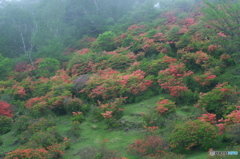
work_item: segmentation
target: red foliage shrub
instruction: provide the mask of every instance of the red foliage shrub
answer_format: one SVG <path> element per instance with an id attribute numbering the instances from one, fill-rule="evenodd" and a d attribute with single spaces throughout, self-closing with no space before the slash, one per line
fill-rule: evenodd
<path id="1" fill-rule="evenodd" d="M 167 16 L 167 23 L 172 24 L 176 22 L 176 17 L 173 12 L 167 12 L 165 15 L 166 18 Z"/>
<path id="2" fill-rule="evenodd" d="M 198 51 L 194 54 L 196 54 L 196 59 L 195 59 L 197 64 L 202 65 L 206 63 L 206 62 L 210 57 L 210 56 L 202 51 Z"/>
<path id="3" fill-rule="evenodd" d="M 216 45 L 209 45 L 208 48 L 208 52 L 212 53 L 213 52 L 219 47 Z"/>
<path id="4" fill-rule="evenodd" d="M 145 51 L 147 51 L 151 46 L 148 44 L 145 45 L 141 48 Z"/>
<path id="5" fill-rule="evenodd" d="M 10 110 L 11 105 L 3 101 L 0 101 L 0 115 L 5 115 L 3 116 L 12 117 L 13 116 L 11 112 L 11 108 Z"/>
<path id="6" fill-rule="evenodd" d="M 214 75 L 210 72 L 206 72 L 202 75 L 199 75 L 194 77 L 194 78 L 196 82 L 200 83 L 200 85 L 205 86 L 206 85 L 210 85 L 210 84 L 216 77 L 216 75 Z"/>
<path id="7" fill-rule="evenodd" d="M 15 89 L 14 94 L 18 94 L 22 97 L 26 95 L 26 91 L 25 91 L 24 87 L 17 85 L 13 85 L 12 88 L 14 91 Z"/>
<path id="8" fill-rule="evenodd" d="M 89 51 L 89 49 L 88 48 L 84 48 L 84 49 L 76 51 L 76 53 L 80 54 L 81 55 L 87 54 Z"/>
<path id="9" fill-rule="evenodd" d="M 235 110 L 233 111 L 229 114 L 227 115 L 227 119 L 225 119 L 225 121 L 227 124 L 240 123 L 240 110 Z"/>
<path id="10" fill-rule="evenodd" d="M 172 101 L 168 99 L 161 98 L 158 102 L 157 105 L 157 111 L 160 115 L 168 113 L 166 114 L 168 114 L 172 112 L 175 112 L 176 108 L 175 102 Z"/>
<path id="11" fill-rule="evenodd" d="M 170 95 L 175 96 L 180 96 L 181 92 L 185 92 L 188 91 L 188 86 L 187 88 L 183 82 L 183 78 L 187 76 L 190 76 L 194 73 L 191 71 L 185 71 L 186 68 L 185 67 L 183 63 L 178 64 L 172 63 L 171 63 L 167 69 L 159 71 L 159 78 L 158 82 L 160 86 L 164 89 L 166 89 L 170 91 Z"/>
<path id="12" fill-rule="evenodd" d="M 215 124 L 216 122 L 216 114 L 208 113 L 204 114 L 202 114 L 202 116 L 197 118 L 201 121 L 203 121 L 208 122 L 212 124 Z"/>
<path id="13" fill-rule="evenodd" d="M 188 17 L 184 19 L 184 24 L 188 26 L 195 24 L 195 20 L 192 18 Z"/>
<path id="14" fill-rule="evenodd" d="M 42 102 L 44 98 L 44 96 L 42 97 L 35 97 L 28 100 L 25 105 L 26 108 L 31 108 L 36 104 Z"/>
<path id="15" fill-rule="evenodd" d="M 144 79 L 145 73 L 144 71 L 140 70 L 133 71 L 130 75 L 128 74 L 122 74 L 119 72 L 115 70 L 111 69 L 107 69 L 105 70 L 100 70 L 99 69 L 98 74 L 96 74 L 91 77 L 90 78 L 86 84 L 85 90 L 79 92 L 84 92 L 88 93 L 89 97 L 93 98 L 98 97 L 102 97 L 103 99 L 120 97 L 123 94 L 127 92 L 135 95 L 139 93 L 140 92 L 144 91 L 149 87 L 151 86 L 152 82 L 152 80 L 146 80 Z"/>
<path id="16" fill-rule="evenodd" d="M 163 154 L 167 153 L 165 152 L 168 148 L 165 143 L 163 139 L 162 139 L 158 136 L 149 136 L 141 140 L 139 139 L 134 142 L 134 143 L 129 146 L 129 150 L 131 154 L 132 153 L 138 156 L 155 156 L 159 154 Z"/>
<path id="17" fill-rule="evenodd" d="M 217 128 L 218 126 L 218 131 L 219 131 L 218 135 L 223 135 L 225 130 L 225 126 L 222 122 L 221 124 L 216 124 Z"/>
<path id="18" fill-rule="evenodd" d="M 224 34 L 225 33 L 219 32 L 218 35 L 224 37 L 228 36 Z"/>
<path id="19" fill-rule="evenodd" d="M 144 28 L 146 26 L 142 25 L 136 26 L 138 25 L 133 25 L 131 26 L 126 30 L 134 30 L 140 28 Z"/>
<path id="20" fill-rule="evenodd" d="M 220 56 L 220 60 L 225 60 L 231 57 L 231 56 L 225 53 Z"/>
<path id="21" fill-rule="evenodd" d="M 9 155 L 4 159 L 14 159 L 12 158 L 17 159 L 46 159 L 50 158 L 48 156 L 48 152 L 47 150 L 43 148 L 37 149 L 27 148 L 29 149 L 18 149 L 7 154 Z"/>
<path id="22" fill-rule="evenodd" d="M 105 113 L 101 113 L 101 115 L 105 118 L 111 118 L 112 116 L 112 111 L 105 111 Z"/>
<path id="23" fill-rule="evenodd" d="M 14 71 L 18 72 L 22 72 L 26 71 L 28 67 L 28 63 L 26 62 L 20 62 L 16 64 L 15 67 Z"/>

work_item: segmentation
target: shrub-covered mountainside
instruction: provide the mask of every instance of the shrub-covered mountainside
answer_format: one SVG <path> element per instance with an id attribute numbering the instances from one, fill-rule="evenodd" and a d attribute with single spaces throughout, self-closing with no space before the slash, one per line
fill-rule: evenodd
<path id="1" fill-rule="evenodd" d="M 0 60 L 0 158 L 9 159 L 51 159 L 55 158 L 78 159 L 182 159 L 187 158 L 192 159 L 239 158 L 239 156 L 209 156 L 209 150 L 224 151 L 240 151 L 240 103 L 239 95 L 240 79 L 239 18 L 240 2 L 236 0 L 217 0 L 213 1 L 187 0 L 183 1 L 177 0 L 170 3 L 160 1 L 156 3 L 147 2 L 122 16 L 118 22 L 102 24 L 95 33 L 82 36 L 83 29 L 72 35 L 77 40 L 66 46 L 64 50 L 58 51 L 60 41 L 36 39 L 40 35 L 44 36 L 39 31 L 34 34 L 36 42 L 32 49 L 30 45 L 34 38 L 25 44 L 28 48 L 22 55 L 17 57 L 1 55 Z M 74 16 L 78 14 L 87 19 L 83 16 L 84 12 L 76 12 Z M 71 35 L 64 36 L 66 42 Z M 56 51 L 52 55 L 50 49 Z M 38 9 L 44 8 L 43 3 Z M 74 11 L 74 5 L 70 5 Z M 78 24 L 77 19 L 73 23 Z M 19 39 L 15 39 L 14 43 Z"/>

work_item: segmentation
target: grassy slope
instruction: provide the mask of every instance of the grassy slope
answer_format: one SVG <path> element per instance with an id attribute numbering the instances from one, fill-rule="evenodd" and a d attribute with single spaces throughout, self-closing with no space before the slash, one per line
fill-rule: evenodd
<path id="1" fill-rule="evenodd" d="M 129 154 L 127 152 L 128 145 L 137 139 L 141 138 L 144 134 L 144 131 L 137 129 L 133 129 L 127 132 L 123 130 L 113 131 L 106 130 L 104 121 L 96 123 L 92 123 L 90 120 L 90 116 L 87 116 L 86 120 L 81 125 L 81 132 L 79 132 L 80 136 L 78 137 L 74 137 L 70 138 L 71 144 L 71 148 L 66 151 L 64 158 L 74 159 L 79 157 L 78 153 L 79 153 L 81 149 L 88 147 L 95 147 L 103 146 L 116 151 L 122 156 L 126 157 L 130 159 L 137 159 L 137 157 L 132 156 Z M 150 109 L 155 108 L 159 97 L 165 97 L 168 95 L 159 95 L 161 96 L 156 96 L 138 103 L 128 104 L 125 106 L 123 118 L 127 119 L 128 121 L 137 122 L 141 122 L 143 121 L 141 117 L 135 114 L 140 114 L 143 112 L 148 113 Z M 17 149 L 20 145 L 15 142 L 17 138 L 12 133 L 12 131 L 2 136 L 4 144 L 0 146 L 1 152 L 6 152 L 11 151 Z M 57 120 L 57 128 L 63 137 L 69 136 L 69 131 L 71 128 L 71 120 L 70 116 L 60 116 Z M 208 153 L 209 152 L 196 151 L 186 154 L 186 159 L 205 159 Z M 178 109 L 177 110 L 177 114 L 183 116 L 187 117 L 189 114 Z M 96 130 L 92 129 L 92 125 L 98 127 Z M 107 137 L 108 142 L 101 142 Z M 224 150 L 222 149 L 220 148 L 219 150 Z"/>
<path id="2" fill-rule="evenodd" d="M 93 146 L 99 146 L 105 138 L 108 138 L 108 142 L 105 143 L 104 146 L 110 149 L 117 151 L 122 156 L 133 158 L 133 157 L 126 153 L 129 144 L 139 138 L 144 134 L 142 131 L 137 130 L 123 131 L 125 130 L 111 131 L 105 130 L 105 126 L 104 121 L 98 123 L 94 123 L 90 122 L 90 117 L 88 117 L 85 122 L 82 123 L 81 126 L 82 131 L 81 131 L 79 139 L 75 140 L 70 150 L 66 152 L 65 158 L 70 158 L 74 159 L 76 154 L 84 147 Z M 128 121 L 137 122 L 142 122 L 142 121 L 141 117 L 133 115 L 136 114 L 140 114 L 141 112 L 145 112 L 149 111 L 149 107 L 155 107 L 155 103 L 156 103 L 159 97 L 160 96 L 156 96 L 144 101 L 143 101 L 139 103 L 129 104 L 125 106 L 124 113 L 124 117 L 122 117 L 128 120 Z M 62 120 L 58 126 L 58 127 L 60 131 L 67 133 L 66 129 L 67 128 L 62 125 Z M 93 126 L 97 126 L 98 128 L 99 129 L 95 130 L 91 128 Z M 63 117 L 64 121 L 67 118 Z M 68 126 L 70 130 L 70 126 L 68 125 Z"/>

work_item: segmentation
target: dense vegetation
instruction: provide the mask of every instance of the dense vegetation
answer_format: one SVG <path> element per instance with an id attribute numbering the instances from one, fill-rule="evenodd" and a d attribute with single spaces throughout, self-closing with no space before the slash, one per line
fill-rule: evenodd
<path id="1" fill-rule="evenodd" d="M 240 151 L 240 124 L 239 74 L 240 64 L 238 59 L 240 54 L 239 45 L 239 15 L 240 3 L 236 0 L 220 0 L 208 1 L 192 0 L 158 1 L 130 0 L 101 0 L 85 1 L 75 0 L 23 0 L 16 2 L 1 1 L 0 15 L 1 20 L 0 61 L 0 158 L 11 159 L 50 159 L 54 158 L 109 159 L 119 158 L 124 159 L 178 159 L 199 157 L 204 158 L 216 158 L 220 156 L 209 156 L 208 151 L 213 150 L 231 150 Z M 240 158 L 237 156 L 223 156 L 223 158 Z"/>

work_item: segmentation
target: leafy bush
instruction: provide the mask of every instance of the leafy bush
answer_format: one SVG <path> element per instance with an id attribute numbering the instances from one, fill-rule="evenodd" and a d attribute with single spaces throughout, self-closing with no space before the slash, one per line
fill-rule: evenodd
<path id="1" fill-rule="evenodd" d="M 238 143 L 239 145 L 240 141 L 240 135 L 239 137 L 240 129 L 240 123 L 237 123 L 230 125 L 226 128 L 227 132 L 226 130 L 227 134 L 227 139 L 228 137 L 231 141 L 232 139 L 232 143 L 235 143 L 233 144 Z"/>
<path id="2" fill-rule="evenodd" d="M 54 129 L 56 128 L 48 128 L 48 130 L 46 131 L 39 131 L 34 133 L 28 140 L 28 141 L 25 146 L 27 147 L 36 148 L 40 147 L 47 148 L 49 146 L 59 143 L 63 141 L 63 137 Z M 33 147 L 36 145 L 38 147 Z"/>
<path id="3" fill-rule="evenodd" d="M 120 55 L 114 55 L 109 58 L 106 62 L 106 65 L 111 68 L 114 69 L 120 70 L 124 70 L 130 66 L 131 62 L 133 62 L 133 60 L 129 59 L 127 56 L 119 54 Z"/>
<path id="4" fill-rule="evenodd" d="M 216 136 L 217 138 L 217 131 L 214 126 L 209 123 L 197 120 L 193 120 L 195 121 L 189 121 L 183 124 L 179 124 L 173 131 L 169 139 L 171 148 L 175 151 L 177 152 L 181 152 L 191 150 L 195 148 L 198 148 L 204 150 L 208 150 L 209 148 L 216 147 L 217 143 Z"/>
<path id="5" fill-rule="evenodd" d="M 76 121 L 81 123 L 81 122 L 85 120 L 84 115 L 83 116 L 82 112 L 72 112 L 73 114 L 72 121 L 75 122 Z"/>
<path id="6" fill-rule="evenodd" d="M 181 27 L 177 26 L 172 27 L 170 30 L 169 30 L 167 34 L 168 36 L 168 38 L 167 39 L 171 41 L 175 41 L 175 42 L 179 40 L 180 35 L 178 33 Z"/>
<path id="7" fill-rule="evenodd" d="M 86 74 L 91 72 L 91 70 L 88 65 L 89 62 L 93 60 L 94 56 L 89 49 L 88 52 L 89 53 L 83 54 L 77 52 L 75 55 L 74 53 L 73 57 L 69 60 L 68 64 L 67 69 L 68 74 L 73 75 Z"/>
<path id="8" fill-rule="evenodd" d="M 0 53 L 0 80 L 6 79 L 7 75 L 11 70 L 13 66 L 12 65 L 11 59 L 3 57 Z"/>
<path id="9" fill-rule="evenodd" d="M 168 99 L 160 98 L 157 104 L 157 108 L 156 108 L 158 113 L 161 115 L 167 115 L 176 111 L 176 107 L 175 102 L 172 101 Z"/>
<path id="10" fill-rule="evenodd" d="M 0 136 L 0 146 L 4 145 L 3 144 L 2 138 Z"/>
<path id="11" fill-rule="evenodd" d="M 147 90 L 147 88 L 151 86 L 152 82 L 152 80 L 147 80 L 144 78 L 145 74 L 145 72 L 138 70 L 134 71 L 130 74 L 122 74 L 119 72 L 115 70 L 111 69 L 107 69 L 105 70 L 100 70 L 99 69 L 98 74 L 93 75 L 86 84 L 86 85 L 85 89 L 81 92 L 83 92 L 89 96 L 89 97 L 97 99 L 113 99 L 117 97 L 123 96 L 127 96 L 125 94 L 137 95 L 140 92 Z"/>
<path id="12" fill-rule="evenodd" d="M 219 119 L 223 117 L 223 115 L 225 115 L 229 113 L 233 110 L 235 110 L 235 107 L 231 105 L 236 102 L 236 96 L 235 98 L 236 93 L 237 93 L 235 88 L 230 85 L 226 82 L 225 83 L 219 84 L 213 89 L 210 91 L 209 92 L 200 94 L 200 98 L 195 106 L 202 108 L 204 108 L 207 112 L 216 114 L 217 115 L 217 119 Z"/>
<path id="13" fill-rule="evenodd" d="M 40 97 L 46 95 L 50 90 L 51 92 L 52 83 L 49 81 L 42 82 L 41 80 L 41 83 L 37 81 L 36 82 L 34 85 L 34 90 L 32 95 L 34 96 L 32 97 Z"/>
<path id="14" fill-rule="evenodd" d="M 115 44 L 114 39 L 116 36 L 116 34 L 110 31 L 106 31 L 108 32 L 105 32 L 99 35 L 97 39 L 97 50 L 104 51 L 111 51 L 115 49 L 114 42 Z"/>
<path id="15" fill-rule="evenodd" d="M 40 63 L 39 61 L 38 68 L 38 76 L 43 77 L 41 76 L 46 77 L 50 77 L 54 75 L 56 71 L 60 69 L 60 63 L 57 59 L 51 58 L 45 58 L 47 59 L 43 59 Z"/>
<path id="16" fill-rule="evenodd" d="M 31 149 L 33 148 L 25 149 L 20 149 L 20 148 L 16 150 L 8 153 L 8 157 L 7 155 L 6 159 L 11 159 L 15 158 L 22 159 L 44 159 L 48 158 L 48 151 L 43 148 L 37 149 Z"/>
<path id="17" fill-rule="evenodd" d="M 0 135 L 3 134 L 7 133 L 7 132 L 11 131 L 11 130 L 13 124 L 13 122 L 11 118 L 6 116 L 0 115 Z"/>
<path id="18" fill-rule="evenodd" d="M 90 108 L 88 104 L 84 104 L 83 101 L 78 98 L 72 98 L 68 97 L 64 99 L 64 107 L 67 113 L 70 114 L 73 112 L 83 112 L 81 113 L 86 114 L 89 110 Z"/>
<path id="19" fill-rule="evenodd" d="M 8 117 L 12 117 L 13 116 L 10 108 L 12 106 L 6 102 L 2 101 L 0 101 L 0 115 L 3 115 Z"/>
<path id="20" fill-rule="evenodd" d="M 22 129 L 21 131 L 21 129 L 16 132 L 21 133 L 19 132 L 23 131 L 20 135 L 20 140 L 22 143 L 26 142 L 37 132 L 44 131 L 42 132 L 47 131 L 48 128 L 56 125 L 56 122 L 48 119 L 40 118 L 40 119 L 33 121 L 28 124 L 25 125 Z M 26 120 L 27 120 L 27 117 L 25 117 L 21 119 Z M 26 130 L 22 130 L 26 127 L 27 126 Z"/>
<path id="21" fill-rule="evenodd" d="M 15 135 L 16 135 L 20 134 L 26 130 L 27 130 L 28 126 L 31 124 L 30 121 L 32 118 L 28 116 L 20 116 L 20 117 L 16 119 L 16 121 L 13 126 L 13 130 Z"/>
<path id="22" fill-rule="evenodd" d="M 74 90 L 78 92 L 84 88 L 87 81 L 89 80 L 90 76 L 89 74 L 85 74 L 81 75 L 77 78 L 74 80 L 74 86 L 73 84 Z"/>
<path id="23" fill-rule="evenodd" d="M 165 141 L 158 136 L 152 136 L 154 135 L 146 137 L 142 140 L 137 140 L 132 144 L 129 147 L 129 152 L 137 156 L 147 156 L 149 155 L 154 156 L 160 154 L 164 154 L 167 149 L 167 145 L 166 145 Z"/>

